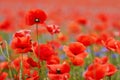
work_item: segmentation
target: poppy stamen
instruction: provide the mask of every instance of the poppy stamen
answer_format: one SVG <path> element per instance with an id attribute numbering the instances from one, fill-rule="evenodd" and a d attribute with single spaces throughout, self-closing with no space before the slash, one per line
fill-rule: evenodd
<path id="1" fill-rule="evenodd" d="M 61 74 L 61 70 L 59 69 L 56 70 L 57 74 Z"/>
<path id="2" fill-rule="evenodd" d="M 41 21 L 37 18 L 35 18 L 35 22 L 39 22 Z"/>

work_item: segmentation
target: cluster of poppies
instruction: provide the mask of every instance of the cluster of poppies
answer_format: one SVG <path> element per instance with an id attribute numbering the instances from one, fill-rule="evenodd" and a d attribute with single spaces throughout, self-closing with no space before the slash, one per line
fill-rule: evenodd
<path id="1" fill-rule="evenodd" d="M 87 23 L 88 23 L 86 19 L 82 17 L 72 22 L 67 26 L 67 30 L 64 29 L 62 33 L 62 27 L 60 27 L 56 24 L 50 24 L 50 26 L 47 22 L 47 15 L 43 10 L 37 9 L 35 10 L 31 10 L 26 13 L 25 18 L 25 22 L 27 26 L 31 27 L 35 27 L 35 31 L 33 32 L 29 29 L 23 29 L 18 31 L 14 33 L 10 42 L 10 45 L 7 45 L 6 41 L 4 41 L 1 37 L 0 40 L 0 48 L 2 55 L 7 59 L 0 63 L 0 80 L 7 80 L 5 79 L 12 80 L 82 80 L 83 78 L 86 80 L 106 80 L 107 78 L 111 80 L 118 79 L 120 79 L 120 78 L 117 73 L 120 70 L 116 67 L 119 67 L 119 62 L 117 57 L 116 61 L 116 65 L 111 58 L 111 55 L 116 53 L 120 53 L 120 42 L 118 38 L 119 34 L 115 34 L 115 32 L 108 31 L 108 32 L 104 31 L 107 25 L 108 20 L 107 19 L 105 15 L 99 15 L 98 17 L 102 24 L 103 25 L 97 25 L 92 29 L 86 30 L 90 27 L 87 27 Z M 1 28 L 7 26 L 5 25 L 10 26 L 10 23 L 6 21 L 1 24 L 0 23 Z M 100 51 L 103 47 L 107 50 L 105 51 L 100 53 L 100 56 L 97 56 L 95 53 Z M 115 26 L 119 26 L 116 22 Z M 45 39 L 47 33 L 47 38 L 48 40 Z M 43 28 L 45 31 L 41 32 Z M 85 32 L 88 31 L 87 33 Z"/>

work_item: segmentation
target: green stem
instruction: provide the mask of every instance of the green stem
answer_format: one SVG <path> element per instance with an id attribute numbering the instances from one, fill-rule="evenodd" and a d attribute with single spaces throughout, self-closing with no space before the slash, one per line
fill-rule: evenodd
<path id="1" fill-rule="evenodd" d="M 36 36 L 38 44 L 39 44 L 39 33 L 38 28 L 38 24 L 36 24 Z"/>
<path id="2" fill-rule="evenodd" d="M 6 50 L 7 56 L 5 55 L 2 49 L 2 45 L 0 45 L 0 50 L 2 54 L 7 60 L 9 63 L 10 64 L 11 62 L 8 50 L 8 45 L 6 41 L 5 42 L 6 46 Z M 9 72 L 11 80 L 12 80 L 13 77 L 12 72 L 10 65 L 7 66 L 9 66 Z"/>
<path id="3" fill-rule="evenodd" d="M 21 59 L 20 66 L 20 75 L 19 80 L 23 80 L 23 54 L 21 54 L 21 56 L 20 61 Z"/>
<path id="4" fill-rule="evenodd" d="M 109 76 L 108 79 L 111 80 L 112 80 L 111 76 Z"/>
<path id="5" fill-rule="evenodd" d="M 8 61 L 8 58 L 4 53 L 2 49 L 2 46 L 0 44 L 0 50 L 1 52 L 5 59 L 6 58 Z"/>
<path id="6" fill-rule="evenodd" d="M 39 33 L 38 28 L 38 24 L 36 24 L 36 37 L 38 44 L 38 48 L 39 48 Z M 42 71 L 40 68 L 38 69 L 39 77 L 41 75 Z M 40 53 L 39 49 L 38 50 L 38 58 L 40 57 Z M 39 58 L 38 61 L 40 63 L 41 65 L 41 63 Z M 43 75 L 42 74 L 42 76 L 43 76 Z M 42 77 L 41 78 L 42 80 Z"/>

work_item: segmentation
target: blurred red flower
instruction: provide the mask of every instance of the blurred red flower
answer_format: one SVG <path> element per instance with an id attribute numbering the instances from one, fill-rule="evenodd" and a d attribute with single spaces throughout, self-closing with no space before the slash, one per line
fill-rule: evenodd
<path id="1" fill-rule="evenodd" d="M 118 21 L 114 21 L 112 24 L 113 28 L 119 29 L 120 31 L 120 20 L 116 20 Z"/>
<path id="2" fill-rule="evenodd" d="M 87 19 L 83 17 L 79 17 L 76 21 L 80 24 L 84 26 L 86 25 L 88 21 L 87 20 Z"/>
<path id="3" fill-rule="evenodd" d="M 68 40 L 68 36 L 62 33 L 59 33 L 58 36 L 58 40 L 62 42 L 67 42 Z"/>
<path id="4" fill-rule="evenodd" d="M 98 63 L 102 65 L 106 65 L 107 66 L 106 71 L 107 69 L 106 73 L 106 76 L 111 76 L 117 72 L 117 68 L 112 64 L 108 62 L 108 59 L 110 59 L 106 56 L 105 56 L 101 58 L 96 58 L 94 59 L 94 63 Z"/>
<path id="5" fill-rule="evenodd" d="M 11 47 L 14 51 L 15 50 L 16 53 L 26 53 L 30 51 L 31 51 L 31 46 L 32 48 L 31 43 L 30 31 L 28 30 L 22 30 L 20 31 L 19 31 L 15 33 L 11 42 Z"/>
<path id="6" fill-rule="evenodd" d="M 107 66 L 106 65 L 102 65 L 98 63 L 94 63 L 89 66 L 88 67 L 84 74 L 84 76 L 85 80 L 100 80 L 106 76 Z"/>
<path id="7" fill-rule="evenodd" d="M 39 76 L 37 71 L 34 71 L 33 73 L 28 76 L 29 77 L 25 79 L 27 80 L 39 80 L 40 76 Z"/>
<path id="8" fill-rule="evenodd" d="M 79 34 L 81 31 L 81 26 L 76 22 L 72 22 L 68 24 L 70 25 L 67 26 L 67 30 L 69 34 Z"/>
<path id="9" fill-rule="evenodd" d="M 11 19 L 8 19 L 4 20 L 4 21 L 0 23 L 0 30 L 7 32 L 13 31 L 14 29 L 14 27 L 13 27 Z"/>
<path id="10" fill-rule="evenodd" d="M 60 32 L 60 29 L 58 25 L 47 25 L 46 27 L 48 31 L 51 35 L 56 34 Z"/>
<path id="11" fill-rule="evenodd" d="M 85 79 L 88 80 L 100 80 L 104 78 L 106 76 L 111 76 L 117 72 L 117 68 L 112 64 L 108 62 L 108 57 L 105 56 L 101 58 L 96 57 L 94 60 L 93 64 L 92 64 L 89 66 L 88 67 L 84 74 Z"/>
<path id="12" fill-rule="evenodd" d="M 97 38 L 96 43 L 100 45 L 105 45 L 105 42 L 112 37 L 111 36 L 109 33 L 102 33 L 100 34 L 99 34 Z"/>
<path id="13" fill-rule="evenodd" d="M 49 65 L 54 64 L 59 64 L 60 62 L 60 60 L 58 56 L 54 55 L 50 56 L 47 60 L 47 64 Z"/>
<path id="14" fill-rule="evenodd" d="M 111 38 L 106 41 L 104 46 L 108 49 L 112 51 L 118 52 L 120 55 L 120 41 L 113 39 L 115 38 Z"/>
<path id="15" fill-rule="evenodd" d="M 93 44 L 94 42 L 95 44 L 96 38 L 92 35 L 81 35 L 77 37 L 77 41 L 80 42 L 86 46 L 89 46 Z"/>
<path id="16" fill-rule="evenodd" d="M 63 64 L 59 64 L 47 65 L 47 66 L 49 70 L 48 76 L 50 80 L 68 80 L 70 76 L 69 71 L 70 73 L 70 66 L 67 62 L 63 62 Z"/>
<path id="17" fill-rule="evenodd" d="M 105 22 L 109 21 L 108 20 L 108 16 L 106 14 L 100 13 L 96 16 L 100 21 Z"/>
<path id="18" fill-rule="evenodd" d="M 76 42 L 72 42 L 74 43 L 69 44 L 69 46 L 64 46 L 64 48 L 63 48 L 65 52 L 70 59 L 73 64 L 77 66 L 83 66 L 84 62 L 84 58 L 88 55 L 86 54 L 88 53 L 84 52 L 86 48 L 82 43 Z"/>
<path id="19" fill-rule="evenodd" d="M 40 23 L 40 24 L 44 23 L 44 22 L 47 18 L 47 16 L 45 12 L 39 9 L 35 9 L 37 10 L 30 10 L 26 15 L 26 24 L 31 25 L 37 24 Z"/>
<path id="20" fill-rule="evenodd" d="M 38 63 L 33 60 L 32 58 L 28 58 L 27 61 L 30 66 L 35 67 L 39 67 Z"/>
<path id="21" fill-rule="evenodd" d="M 58 47 L 59 49 L 61 45 L 60 42 L 56 41 L 58 40 L 53 40 L 51 41 L 47 41 L 47 44 L 51 46 L 55 49 L 56 48 L 57 49 Z"/>
<path id="22" fill-rule="evenodd" d="M 1 62 L 0 65 L 0 70 L 7 69 L 8 69 L 8 62 L 6 60 L 5 62 Z"/>
<path id="23" fill-rule="evenodd" d="M 6 80 L 6 77 L 9 75 L 5 72 L 1 72 L 3 73 L 0 73 L 0 80 Z"/>
<path id="24" fill-rule="evenodd" d="M 41 44 L 37 46 L 36 46 L 34 50 L 35 52 L 35 53 L 40 60 L 46 60 L 53 55 L 55 55 L 55 53 L 52 47 L 53 46 L 51 46 L 47 44 Z"/>
<path id="25" fill-rule="evenodd" d="M 23 56 L 23 58 L 21 57 L 19 57 L 13 60 L 11 64 L 13 65 L 11 65 L 12 67 L 13 68 L 17 70 L 15 71 L 19 71 L 20 69 L 20 63 L 22 60 L 23 66 L 24 69 L 23 70 L 24 75 L 29 75 L 30 73 L 30 68 L 31 68 L 29 63 L 27 62 L 28 58 L 27 56 Z M 19 75 L 18 76 L 19 78 Z"/>

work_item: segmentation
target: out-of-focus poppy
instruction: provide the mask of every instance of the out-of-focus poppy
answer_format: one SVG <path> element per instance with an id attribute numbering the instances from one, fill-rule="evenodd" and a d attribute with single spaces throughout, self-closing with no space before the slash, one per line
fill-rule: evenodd
<path id="1" fill-rule="evenodd" d="M 102 24 L 104 23 L 100 24 L 94 24 L 94 30 L 101 32 L 99 31 L 105 31 L 109 29 L 110 29 L 108 25 L 106 23 Z"/>
<path id="2" fill-rule="evenodd" d="M 107 70 L 106 72 L 106 76 L 111 76 L 117 72 L 117 68 L 112 64 L 108 62 L 108 57 L 105 56 L 101 58 L 96 58 L 94 59 L 94 63 L 98 63 L 102 65 L 106 65 L 107 67 L 106 71 Z"/>
<path id="3" fill-rule="evenodd" d="M 87 23 L 87 19 L 83 17 L 79 17 L 76 21 L 80 24 L 82 25 L 86 25 Z"/>
<path id="4" fill-rule="evenodd" d="M 40 76 L 39 76 L 37 71 L 34 71 L 32 74 L 28 75 L 28 79 L 27 77 L 26 80 L 39 80 Z"/>
<path id="5" fill-rule="evenodd" d="M 108 16 L 102 13 L 101 13 L 97 15 L 97 17 L 100 21 L 105 22 L 109 21 L 108 20 Z"/>
<path id="6" fill-rule="evenodd" d="M 85 80 L 99 80 L 103 79 L 106 75 L 107 70 L 107 66 L 106 65 L 102 65 L 98 63 L 93 63 L 95 64 L 92 64 L 89 66 L 88 67 L 84 74 L 84 76 Z"/>
<path id="7" fill-rule="evenodd" d="M 27 56 L 23 56 L 23 58 L 21 57 L 19 57 L 13 60 L 11 64 L 13 65 L 11 65 L 12 67 L 13 68 L 17 70 L 15 71 L 19 71 L 20 69 L 20 64 L 22 60 L 23 68 L 24 68 L 23 71 L 24 75 L 29 75 L 30 73 L 30 68 L 31 68 L 29 63 L 27 62 L 28 58 Z"/>
<path id="8" fill-rule="evenodd" d="M 48 76 L 50 80 L 68 80 L 70 77 L 70 73 L 69 75 L 70 70 L 70 66 L 67 62 L 63 62 L 63 64 L 59 64 L 47 65 L 47 66 L 49 70 Z"/>
<path id="9" fill-rule="evenodd" d="M 94 36 L 88 35 L 81 35 L 77 37 L 77 41 L 80 42 L 86 46 L 90 46 L 91 44 L 95 43 L 96 39 L 95 40 Z"/>
<path id="10" fill-rule="evenodd" d="M 0 70 L 4 69 L 8 69 L 8 62 L 1 62 L 0 65 Z"/>
<path id="11" fill-rule="evenodd" d="M 117 72 L 117 68 L 112 64 L 109 63 L 108 66 L 108 70 L 106 75 L 108 76 L 112 76 L 113 75 Z"/>
<path id="12" fill-rule="evenodd" d="M 60 42 L 59 42 L 56 40 L 51 40 L 53 41 L 49 41 L 46 43 L 54 48 L 60 48 L 61 45 Z"/>
<path id="13" fill-rule="evenodd" d="M 58 36 L 58 40 L 62 42 L 64 42 L 68 41 L 68 36 L 62 33 L 59 33 Z"/>
<path id="14" fill-rule="evenodd" d="M 93 64 L 92 64 L 89 66 L 88 67 L 84 74 L 85 79 L 88 80 L 100 80 L 104 78 L 106 76 L 111 76 L 116 73 L 117 69 L 114 65 L 108 62 L 108 57 L 105 56 L 101 58 L 97 58 L 97 56 L 94 60 Z"/>
<path id="15" fill-rule="evenodd" d="M 38 63 L 33 60 L 32 58 L 28 58 L 27 61 L 28 62 L 30 66 L 35 67 L 39 67 Z"/>
<path id="16" fill-rule="evenodd" d="M 113 28 L 119 29 L 120 31 L 120 21 L 118 19 L 116 22 L 115 20 L 112 24 Z"/>
<path id="17" fill-rule="evenodd" d="M 72 42 L 74 43 L 69 44 L 69 49 L 74 55 L 78 55 L 80 53 L 84 52 L 86 48 L 82 43 L 76 42 Z"/>
<path id="18" fill-rule="evenodd" d="M 40 24 L 44 23 L 44 22 L 47 18 L 47 16 L 45 12 L 39 9 L 35 9 L 37 10 L 31 10 L 27 13 L 29 14 L 26 14 L 26 24 L 31 25 L 35 24 L 39 24 L 40 22 Z"/>
<path id="19" fill-rule="evenodd" d="M 113 36 L 109 35 L 109 33 L 100 33 L 102 34 L 98 35 L 96 42 L 97 44 L 101 45 L 105 45 L 105 42 Z"/>
<path id="20" fill-rule="evenodd" d="M 48 31 L 51 35 L 56 34 L 60 32 L 60 29 L 58 25 L 47 25 L 46 27 Z"/>
<path id="21" fill-rule="evenodd" d="M 31 46 L 32 48 L 31 43 L 32 45 L 31 41 L 30 32 L 29 30 L 22 30 L 20 31 L 19 31 L 15 33 L 11 42 L 11 47 L 14 51 L 15 50 L 16 53 L 26 53 L 31 51 Z"/>
<path id="22" fill-rule="evenodd" d="M 4 21 L 0 23 L 0 30 L 4 31 L 7 32 L 5 31 L 9 32 L 14 30 L 14 26 L 13 28 L 11 20 L 7 19 L 5 20 Z"/>
<path id="23" fill-rule="evenodd" d="M 73 22 L 69 23 L 69 24 L 67 28 L 69 34 L 77 34 L 81 32 L 81 26 L 76 22 Z"/>
<path id="24" fill-rule="evenodd" d="M 112 38 L 108 39 L 105 43 L 105 47 L 110 50 L 113 51 L 120 53 L 120 41 L 113 39 L 115 38 Z"/>
<path id="25" fill-rule="evenodd" d="M 52 47 L 53 46 L 51 46 L 47 44 L 41 44 L 37 46 L 36 46 L 34 50 L 35 52 L 35 53 L 40 60 L 46 60 L 53 55 L 55 55 L 55 53 Z"/>
<path id="26" fill-rule="evenodd" d="M 5 80 L 8 75 L 6 72 L 2 72 L 1 74 L 0 72 L 0 80 Z"/>
<path id="27" fill-rule="evenodd" d="M 65 52 L 70 59 L 73 64 L 77 66 L 83 66 L 84 62 L 84 58 L 88 55 L 86 54 L 88 53 L 84 52 L 86 48 L 82 43 L 76 42 L 71 43 L 69 46 L 64 46 L 64 48 L 63 48 Z"/>
<path id="28" fill-rule="evenodd" d="M 58 56 L 54 55 L 50 56 L 47 60 L 47 64 L 50 65 L 55 64 L 59 64 L 60 62 L 60 60 Z"/>

